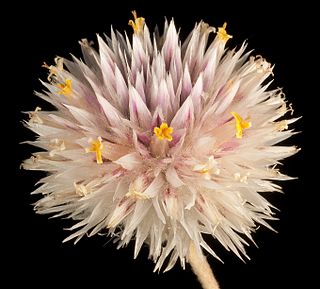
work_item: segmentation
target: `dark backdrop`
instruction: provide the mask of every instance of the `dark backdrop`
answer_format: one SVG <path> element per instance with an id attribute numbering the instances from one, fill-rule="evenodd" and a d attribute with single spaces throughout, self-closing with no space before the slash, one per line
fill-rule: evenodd
<path id="1" fill-rule="evenodd" d="M 147 258 L 147 248 L 143 248 L 137 260 L 133 260 L 133 245 L 117 251 L 114 244 L 104 237 L 83 238 L 77 245 L 60 242 L 70 233 L 63 229 L 70 225 L 69 221 L 52 219 L 35 214 L 31 205 L 38 197 L 29 195 L 41 174 L 18 170 L 21 160 L 27 158 L 34 149 L 26 145 L 18 145 L 21 141 L 34 138 L 33 134 L 21 126 L 22 111 L 32 110 L 38 105 L 46 107 L 45 103 L 33 95 L 33 91 L 42 89 L 38 79 L 46 79 L 47 71 L 41 67 L 43 60 L 50 64 L 56 55 L 69 57 L 69 53 L 80 56 L 78 41 L 83 38 L 95 41 L 95 33 L 109 33 L 111 23 L 115 29 L 131 31 L 127 24 L 132 9 L 136 9 L 139 15 L 144 16 L 150 29 L 158 23 L 161 28 L 165 15 L 169 19 L 174 18 L 177 26 L 182 28 L 181 35 L 185 36 L 193 27 L 195 22 L 202 19 L 216 27 L 227 21 L 229 32 L 234 38 L 228 43 L 230 47 L 238 46 L 248 38 L 249 47 L 275 65 L 275 76 L 274 87 L 283 87 L 289 101 L 293 103 L 296 116 L 305 115 L 296 125 L 297 131 L 304 131 L 285 142 L 302 147 L 302 151 L 284 162 L 283 172 L 300 178 L 282 185 L 286 194 L 270 194 L 269 200 L 281 210 L 278 214 L 280 220 L 272 223 L 278 234 L 262 228 L 253 236 L 259 248 L 252 246 L 247 251 L 252 260 L 245 263 L 213 243 L 224 264 L 209 256 L 209 261 L 223 289 L 238 288 L 295 288 L 311 279 L 311 268 L 309 261 L 314 255 L 307 252 L 314 238 L 310 229 L 311 207 L 314 202 L 307 178 L 310 169 L 305 158 L 309 152 L 307 140 L 308 132 L 317 128 L 316 115 L 314 126 L 306 126 L 308 117 L 311 113 L 310 100 L 316 94 L 312 88 L 317 82 L 313 82 L 310 66 L 317 65 L 313 59 L 314 49 L 311 44 L 316 35 L 311 32 L 317 20 L 311 16 L 314 9 L 307 2 L 280 6 L 284 4 L 258 1 L 252 4 L 241 2 L 236 4 L 226 1 L 185 1 L 181 3 L 173 1 L 103 1 L 88 1 L 84 4 L 52 1 L 43 4 L 23 4 L 13 3 L 1 12 L 10 17 L 2 24 L 3 38 L 2 42 L 5 79 L 2 84 L 6 92 L 2 94 L 3 101 L 2 114 L 4 134 L 2 143 L 4 171 L 11 174 L 4 179 L 2 210 L 3 238 L 6 244 L 3 248 L 5 275 L 9 279 L 10 288 L 21 283 L 28 288 L 64 288 L 68 286 L 72 288 L 173 288 L 201 288 L 189 267 L 183 272 L 178 263 L 169 273 L 152 273 L 154 264 Z M 307 267 L 309 271 L 307 275 L 303 273 Z M 8 113 L 13 119 L 7 118 Z"/>

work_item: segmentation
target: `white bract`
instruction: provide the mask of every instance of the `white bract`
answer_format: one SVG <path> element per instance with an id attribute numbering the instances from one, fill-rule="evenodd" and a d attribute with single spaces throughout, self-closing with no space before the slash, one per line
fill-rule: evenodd
<path id="1" fill-rule="evenodd" d="M 260 56 L 250 56 L 250 52 L 246 53 L 246 42 L 239 49 L 227 50 L 224 45 L 231 36 L 226 33 L 226 23 L 217 30 L 202 22 L 197 24 L 185 41 L 181 44 L 174 22 L 165 22 L 163 35 L 159 36 L 158 30 L 151 36 L 143 18 L 134 17 L 129 23 L 134 31 L 131 42 L 127 36 L 111 30 L 111 37 L 104 40 L 98 35 L 98 52 L 86 40 L 82 40 L 83 61 L 75 58 L 71 61 L 59 57 L 55 59 L 56 65 L 44 65 L 49 71 L 48 82 L 43 83 L 47 90 L 36 94 L 56 107 L 56 111 L 44 111 L 37 107 L 25 124 L 39 136 L 30 143 L 42 149 L 22 164 L 25 169 L 46 171 L 50 173 L 40 181 L 41 185 L 33 192 L 44 195 L 36 204 L 35 208 L 38 213 L 69 217 L 76 221 L 73 234 L 65 240 L 78 239 L 86 235 L 91 236 L 104 231 L 116 238 L 120 247 L 128 244 L 133 239 L 135 243 L 134 258 L 138 255 L 143 243 L 149 247 L 149 255 L 156 263 L 155 270 L 159 270 L 168 256 L 167 271 L 180 259 L 182 267 L 188 259 L 189 246 L 192 241 L 199 253 L 203 249 L 216 256 L 214 250 L 204 240 L 203 235 L 211 235 L 227 249 L 233 251 L 238 257 L 246 256 L 244 246 L 246 239 L 252 240 L 251 233 L 260 225 L 271 228 L 266 221 L 274 219 L 271 204 L 263 197 L 264 192 L 281 191 L 280 187 L 271 181 L 289 179 L 276 168 L 279 161 L 297 152 L 297 147 L 275 145 L 295 133 L 287 128 L 295 119 L 284 120 L 283 116 L 292 109 L 287 105 L 281 89 L 269 90 L 266 80 L 272 73 L 272 66 Z M 217 33 L 213 41 L 207 40 L 212 33 Z"/>

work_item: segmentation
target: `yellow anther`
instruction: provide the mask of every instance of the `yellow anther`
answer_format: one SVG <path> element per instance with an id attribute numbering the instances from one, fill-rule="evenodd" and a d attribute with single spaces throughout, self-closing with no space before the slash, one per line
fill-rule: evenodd
<path id="1" fill-rule="evenodd" d="M 229 89 L 234 85 L 234 81 L 235 80 L 231 79 L 227 81 L 229 82 L 226 83 L 226 88 Z"/>
<path id="2" fill-rule="evenodd" d="M 70 97 L 73 92 L 72 85 L 72 80 L 70 79 L 66 79 L 64 84 L 60 84 L 56 85 L 60 88 L 59 94 L 62 94 L 68 97 Z"/>
<path id="3" fill-rule="evenodd" d="M 235 119 L 236 123 L 236 137 L 238 138 L 242 138 L 243 130 L 251 127 L 251 122 L 248 122 L 243 119 L 240 115 L 235 112 L 231 112 L 231 113 Z"/>
<path id="4" fill-rule="evenodd" d="M 173 139 L 174 138 L 170 135 L 173 133 L 173 129 L 172 127 L 168 127 L 168 124 L 165 122 L 164 122 L 159 126 L 161 127 L 155 127 L 154 129 L 154 133 L 157 137 L 157 138 L 161 140 L 166 139 L 169 141 L 172 141 Z"/>
<path id="5" fill-rule="evenodd" d="M 283 120 L 275 123 L 276 125 L 277 130 L 279 131 L 283 131 L 288 129 L 288 122 L 287 120 Z"/>
<path id="6" fill-rule="evenodd" d="M 88 153 L 91 152 L 95 152 L 96 156 L 96 160 L 97 164 L 101 164 L 103 163 L 102 156 L 102 148 L 103 150 L 102 138 L 99 136 L 97 140 L 95 140 L 91 141 L 91 146 L 90 148 L 86 148 L 86 152 Z"/>
<path id="7" fill-rule="evenodd" d="M 137 17 L 137 14 L 135 10 L 131 12 L 134 18 L 134 20 L 129 20 L 128 26 L 129 25 L 133 28 L 134 32 L 134 33 L 138 34 L 142 32 L 144 27 L 145 19 L 142 17 Z"/>
<path id="8" fill-rule="evenodd" d="M 229 40 L 228 39 L 232 38 L 234 36 L 232 36 L 228 34 L 227 33 L 226 29 L 227 23 L 225 22 L 222 27 L 219 27 L 218 30 L 217 34 L 220 40 L 225 41 L 225 42 Z"/>
<path id="9" fill-rule="evenodd" d="M 199 172 L 202 174 L 208 174 L 209 173 L 209 169 L 207 168 L 208 169 L 203 169 Z"/>

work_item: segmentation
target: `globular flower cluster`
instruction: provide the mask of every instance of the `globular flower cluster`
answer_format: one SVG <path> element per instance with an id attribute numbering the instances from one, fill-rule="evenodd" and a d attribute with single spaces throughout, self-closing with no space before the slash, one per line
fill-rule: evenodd
<path id="1" fill-rule="evenodd" d="M 65 240 L 78 240 L 86 235 L 91 236 L 99 232 L 105 232 L 116 238 L 120 247 L 134 240 L 134 258 L 138 255 L 143 243 L 149 247 L 149 255 L 156 264 L 155 270 L 160 269 L 167 258 L 166 270 L 170 270 L 179 258 L 183 268 L 188 258 L 188 252 L 191 242 L 199 253 L 204 250 L 217 257 L 214 250 L 204 241 L 204 235 L 211 235 L 227 249 L 232 251 L 241 258 L 246 255 L 244 247 L 259 224 L 271 228 L 267 221 L 274 219 L 271 205 L 264 197 L 264 192 L 281 191 L 280 186 L 271 181 L 290 179 L 278 171 L 278 161 L 298 152 L 296 147 L 275 145 L 295 133 L 287 127 L 297 119 L 285 119 L 285 114 L 292 111 L 280 89 L 268 90 L 268 78 L 272 73 L 272 67 L 262 56 L 252 56 L 246 50 L 247 44 L 232 50 L 225 48 L 226 43 L 232 36 L 227 33 L 225 24 L 217 29 L 203 22 L 198 23 L 182 43 L 173 21 L 165 22 L 162 36 L 157 31 L 151 35 L 144 19 L 133 12 L 134 19 L 129 22 L 134 32 L 131 40 L 125 35 L 111 30 L 111 37 L 104 40 L 98 35 L 98 51 L 86 39 L 80 42 L 83 53 L 83 61 L 74 57 L 70 60 L 57 57 L 54 65 L 44 64 L 49 70 L 48 82 L 43 83 L 47 91 L 36 94 L 55 107 L 56 111 L 44 111 L 38 107 L 29 114 L 30 118 L 25 125 L 39 136 L 30 143 L 42 149 L 22 164 L 25 169 L 47 171 L 48 175 L 40 180 L 41 185 L 33 192 L 44 196 L 34 206 L 38 213 L 69 217 L 76 221 L 71 230 L 75 231 Z M 215 36 L 213 40 L 208 41 L 211 34 Z"/>

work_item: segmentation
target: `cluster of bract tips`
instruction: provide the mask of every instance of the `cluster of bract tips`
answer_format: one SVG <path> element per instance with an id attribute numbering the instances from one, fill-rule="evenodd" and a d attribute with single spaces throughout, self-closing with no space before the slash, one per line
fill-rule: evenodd
<path id="1" fill-rule="evenodd" d="M 281 191 L 281 187 L 271 181 L 290 179 L 278 171 L 279 160 L 298 152 L 296 147 L 275 145 L 295 133 L 287 128 L 296 118 L 284 119 L 284 115 L 293 109 L 287 104 L 281 89 L 269 90 L 267 78 L 272 74 L 272 67 L 262 56 L 250 56 L 245 42 L 238 50 L 225 49 L 226 42 L 233 37 L 226 32 L 226 24 L 216 29 L 203 22 L 197 24 L 186 39 L 181 43 L 173 20 L 165 23 L 162 36 L 157 30 L 151 36 L 144 19 L 133 12 L 134 19 L 129 22 L 134 32 L 131 40 L 124 34 L 111 30 L 111 37 L 104 40 L 98 36 L 98 51 L 86 39 L 80 42 L 83 54 L 83 61 L 73 57 L 72 61 L 57 57 L 54 65 L 44 64 L 49 70 L 48 82 L 43 83 L 47 90 L 36 94 L 54 106 L 56 111 L 44 111 L 38 106 L 29 116 L 26 126 L 38 135 L 37 140 L 28 142 L 42 149 L 22 164 L 25 169 L 48 171 L 48 175 L 40 180 L 40 186 L 32 193 L 44 195 L 35 205 L 37 213 L 71 217 L 76 223 L 70 229 L 75 231 L 66 240 L 73 239 L 77 241 L 85 235 L 91 236 L 103 231 L 117 239 L 119 247 L 127 245 L 133 239 L 135 243 L 134 258 L 138 255 L 143 243 L 149 247 L 149 255 L 156 263 L 155 270 L 159 270 L 168 256 L 167 271 L 179 260 L 184 268 L 191 243 L 201 255 L 203 249 L 218 258 L 213 249 L 204 240 L 204 235 L 211 235 L 227 249 L 233 251 L 238 257 L 246 256 L 244 245 L 252 239 L 251 234 L 260 225 L 272 228 L 266 221 L 274 219 L 271 205 L 263 196 L 265 192 Z M 207 40 L 214 32 L 216 37 L 211 41 Z"/>

